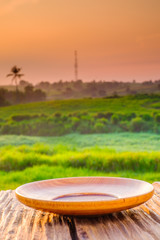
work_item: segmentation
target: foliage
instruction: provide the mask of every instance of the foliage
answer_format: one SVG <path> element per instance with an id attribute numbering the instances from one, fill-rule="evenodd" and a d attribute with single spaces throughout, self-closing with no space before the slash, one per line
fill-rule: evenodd
<path id="1" fill-rule="evenodd" d="M 140 117 L 135 117 L 137 118 L 132 119 L 130 126 L 131 131 L 136 132 L 147 131 L 148 129 L 147 130 L 147 125 L 145 121 Z"/>
<path id="2" fill-rule="evenodd" d="M 25 114 L 13 115 L 1 124 L 0 131 L 1 134 L 20 134 L 34 136 L 59 136 L 74 132 L 83 134 L 94 133 L 118 132 L 125 131 L 139 132 L 143 131 L 145 132 L 157 129 L 152 127 L 157 124 L 157 120 L 156 123 L 153 118 L 149 118 L 152 120 L 146 121 L 140 117 L 132 118 L 132 121 L 124 120 L 119 119 L 128 119 L 128 116 L 122 115 L 117 113 L 112 115 L 110 121 L 106 118 L 102 117 L 102 118 L 98 117 L 98 118 L 94 117 L 94 114 L 87 114 L 83 115 L 83 113 L 79 115 L 78 113 L 65 115 L 61 113 L 57 112 L 52 115 L 36 114 L 30 115 L 32 114 Z"/>
<path id="3" fill-rule="evenodd" d="M 25 75 L 21 73 L 21 68 L 20 68 L 15 65 L 15 66 L 12 67 L 9 74 L 7 74 L 7 77 L 12 77 L 12 83 L 15 82 L 16 86 L 16 92 L 18 89 L 18 79 L 19 81 L 21 77 Z"/>
<path id="4" fill-rule="evenodd" d="M 26 85 L 24 92 L 18 90 L 18 87 L 16 91 L 10 91 L 3 88 L 0 88 L 0 106 L 6 106 L 11 104 L 15 104 L 31 102 L 44 101 L 46 98 L 46 93 L 39 89 L 34 90 L 33 87 L 34 86 L 29 85 L 27 87 Z"/>
<path id="5" fill-rule="evenodd" d="M 96 147 L 84 149 L 79 149 L 66 148 L 63 146 L 49 146 L 40 144 L 31 146 L 24 145 L 16 147 L 12 146 L 2 147 L 0 150 L 0 170 L 7 171 L 23 170 L 25 168 L 37 165 L 39 166 L 44 164 L 50 166 L 58 166 L 78 168 L 81 167 L 97 171 L 112 172 L 122 171 L 126 170 L 128 171 L 153 172 L 151 171 L 160 172 L 160 152 L 117 152 L 112 149 Z"/>
<path id="6" fill-rule="evenodd" d="M 5 99 L 3 95 L 0 95 L 0 107 L 5 106 L 6 106 L 10 105 L 8 101 Z"/>
<path id="7" fill-rule="evenodd" d="M 11 119 L 14 121 L 19 122 L 25 120 L 29 120 L 34 119 L 39 117 L 39 115 L 15 115 L 11 116 Z"/>
<path id="8" fill-rule="evenodd" d="M 122 132 L 126 131 L 137 132 L 152 132 L 159 133 L 160 127 L 160 119 L 158 111 L 154 108 L 151 108 L 152 104 L 152 97 L 155 105 L 155 100 L 158 96 L 152 96 L 150 100 L 146 96 L 137 100 L 134 98 L 125 97 L 117 99 L 118 98 L 106 99 L 87 99 L 71 100 L 36 103 L 6 107 L 4 108 L 0 108 L 0 113 L 3 120 L 0 126 L 0 134 L 20 134 L 32 136 L 59 136 L 74 132 L 86 134 L 91 133 Z M 26 91 L 32 91 L 32 88 Z"/>
<path id="9" fill-rule="evenodd" d="M 50 145 L 39 143 L 28 145 L 11 146 L 7 145 L 0 148 L 0 172 L 1 182 L 0 189 L 13 189 L 24 183 L 34 181 L 53 178 L 65 177 L 88 176 L 106 176 L 127 177 L 140 179 L 152 182 L 160 180 L 160 152 L 116 152 L 115 150 L 104 147 L 98 147 L 82 148 L 78 144 L 76 148 L 73 144 L 69 145 L 54 145 L 52 140 L 49 140 L 53 143 Z M 121 139 L 119 136 L 119 141 L 122 142 L 123 134 Z M 75 136 L 77 140 L 81 136 Z M 104 136 L 99 134 L 99 138 Z M 146 140 L 146 135 L 142 137 Z M 129 147 L 125 145 L 125 150 Z M 31 141 L 34 138 L 30 138 Z M 89 144 L 89 138 L 88 140 L 88 146 Z M 148 145 L 149 139 L 147 143 Z M 158 144 L 158 137 L 157 142 Z"/>
<path id="10" fill-rule="evenodd" d="M 116 124 L 118 124 L 119 120 L 119 116 L 117 114 L 113 114 L 111 118 L 111 123 Z"/>
<path id="11" fill-rule="evenodd" d="M 123 132 L 127 131 L 136 132 L 149 132 L 160 133 L 160 116 L 157 107 L 159 100 L 157 95 L 152 95 L 150 99 L 147 95 L 142 96 L 137 99 L 131 97 L 100 99 L 60 100 L 56 101 L 24 104 L 0 108 L 0 113 L 2 121 L 0 124 L 0 134 L 20 134 L 32 136 L 59 136 L 74 132 L 86 134 L 90 133 Z M 32 92 L 32 87 L 26 91 Z M 157 100 L 156 108 L 154 107 Z"/>
<path id="12" fill-rule="evenodd" d="M 106 172 L 94 171 L 89 169 L 83 168 L 71 168 L 73 167 L 66 168 L 62 166 L 57 166 L 49 167 L 46 165 L 42 165 L 40 166 L 29 167 L 21 171 L 15 171 L 7 173 L 3 171 L 0 171 L 1 182 L 0 189 L 3 190 L 14 189 L 23 184 L 30 182 L 56 178 L 84 176 L 99 176 L 114 177 L 118 177 L 133 178 L 142 180 L 147 181 L 151 183 L 160 179 L 160 173 L 156 172 L 157 173 L 147 172 L 143 173 L 139 172 L 128 171 L 114 172 L 104 173 Z"/>
<path id="13" fill-rule="evenodd" d="M 154 117 L 156 122 L 160 123 L 160 114 L 156 114 Z"/>

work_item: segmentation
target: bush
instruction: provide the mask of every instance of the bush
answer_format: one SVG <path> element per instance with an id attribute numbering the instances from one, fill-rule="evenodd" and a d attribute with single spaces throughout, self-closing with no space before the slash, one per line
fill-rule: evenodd
<path id="1" fill-rule="evenodd" d="M 97 121 L 104 124 L 108 124 L 109 122 L 107 119 L 103 118 L 102 118 Z"/>
<path id="2" fill-rule="evenodd" d="M 158 124 L 154 124 L 153 127 L 153 132 L 157 134 L 160 134 L 160 125 Z"/>
<path id="3" fill-rule="evenodd" d="M 129 122 L 127 121 L 121 121 L 120 123 L 120 127 L 121 127 L 123 131 L 129 131 Z"/>
<path id="4" fill-rule="evenodd" d="M 99 121 L 97 121 L 94 126 L 93 128 L 93 132 L 99 133 L 103 133 L 107 132 L 107 126 L 103 123 Z"/>
<path id="5" fill-rule="evenodd" d="M 34 119 L 39 117 L 39 115 L 14 115 L 10 118 L 14 121 L 20 122 L 21 121 Z"/>
<path id="6" fill-rule="evenodd" d="M 1 126 L 1 134 L 10 134 L 10 125 L 8 124 L 3 124 L 5 125 Z"/>
<path id="7" fill-rule="evenodd" d="M 122 115 L 121 116 L 121 120 L 128 121 L 133 120 L 131 119 L 136 118 L 136 114 L 134 112 L 132 113 L 126 113 Z"/>
<path id="8" fill-rule="evenodd" d="M 111 118 L 112 125 L 113 124 L 117 124 L 119 121 L 119 116 L 117 114 L 113 114 Z"/>
<path id="9" fill-rule="evenodd" d="M 132 119 L 132 120 L 130 124 L 130 129 L 132 132 L 136 132 L 147 131 L 149 130 L 149 126 L 146 121 L 145 121 L 140 117 L 139 117 Z"/>
<path id="10" fill-rule="evenodd" d="M 160 114 L 156 114 L 154 117 L 155 121 L 158 123 L 160 123 Z"/>
<path id="11" fill-rule="evenodd" d="M 97 113 L 95 116 L 95 118 L 103 118 L 110 119 L 112 117 L 113 113 L 112 112 L 108 112 L 106 113 Z"/>
<path id="12" fill-rule="evenodd" d="M 60 118 L 62 114 L 60 112 L 57 112 L 53 115 L 55 116 L 53 117 Z"/>
<path id="13" fill-rule="evenodd" d="M 71 122 L 72 126 L 73 131 L 75 131 L 80 124 L 80 119 L 76 117 L 72 117 L 71 119 L 72 123 Z"/>
<path id="14" fill-rule="evenodd" d="M 80 122 L 80 123 L 78 127 L 77 126 L 77 131 L 82 134 L 85 134 L 93 132 L 92 131 L 92 126 L 90 122 L 88 121 L 83 121 L 85 120 L 81 121 Z"/>
<path id="15" fill-rule="evenodd" d="M 65 116 L 62 116 L 62 120 L 63 122 L 67 122 L 69 119 L 67 115 L 63 115 Z"/>
<path id="16" fill-rule="evenodd" d="M 148 121 L 152 120 L 152 119 L 151 115 L 147 114 L 144 114 L 139 116 L 142 117 L 143 120 Z"/>

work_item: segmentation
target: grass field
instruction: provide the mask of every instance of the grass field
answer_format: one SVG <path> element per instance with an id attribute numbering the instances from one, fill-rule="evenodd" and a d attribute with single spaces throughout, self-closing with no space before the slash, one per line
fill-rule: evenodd
<path id="1" fill-rule="evenodd" d="M 103 99 L 99 98 L 95 99 L 89 99 L 59 100 L 36 103 L 22 104 L 0 108 L 0 116 L 2 119 L 7 118 L 14 114 L 14 115 L 23 114 L 45 114 L 49 115 L 55 113 L 55 112 L 68 113 L 80 111 L 91 112 L 89 113 L 104 112 L 110 112 L 127 113 L 131 112 L 142 113 L 149 113 L 154 112 L 152 111 L 158 112 L 157 106 L 159 106 L 159 97 L 149 98 L 146 97 L 138 99 L 133 97 L 129 97 L 125 96 L 127 97 L 117 98 L 113 98 Z"/>
<path id="2" fill-rule="evenodd" d="M 6 134 L 17 135 L 40 136 L 60 136 L 73 133 L 87 134 L 98 133 L 132 132 L 141 132 L 160 133 L 160 116 L 158 107 L 160 103 L 159 99 L 160 99 L 159 95 L 148 96 L 142 95 L 137 98 L 133 96 L 129 96 L 118 98 L 96 99 L 63 100 L 59 100 L 47 102 L 25 104 L 6 107 L 0 107 L 0 134 L 2 135 Z"/>
<path id="3" fill-rule="evenodd" d="M 149 152 L 154 151 L 160 151 L 160 135 L 156 134 L 148 133 L 132 133 L 126 132 L 128 133 L 119 133 L 97 134 L 70 134 L 63 136 L 59 137 L 34 137 L 26 136 L 8 135 L 4 135 L 0 136 L 0 147 L 8 145 L 16 146 L 25 145 L 31 146 L 37 143 L 54 146 L 61 145 L 59 146 L 64 146 L 71 149 L 75 148 L 78 149 L 88 148 L 98 146 L 104 148 L 104 147 L 111 148 L 119 152 L 126 151 L 137 152 L 141 152 L 145 151 Z"/>
<path id="4" fill-rule="evenodd" d="M 118 134 L 97 134 L 87 135 L 73 134 L 60 137 L 38 137 L 16 136 L 0 136 L 0 189 L 14 189 L 23 183 L 45 179 L 65 177 L 84 176 L 116 176 L 134 178 L 148 181 L 149 182 L 160 181 L 160 153 L 159 149 L 160 145 L 160 136 L 155 134 L 139 133 L 135 134 L 131 133 L 122 133 Z"/>
<path id="5" fill-rule="evenodd" d="M 159 115 L 160 97 L 157 95 L 150 96 L 142 95 L 136 97 L 132 96 L 128 96 L 120 98 L 96 99 L 61 100 L 46 102 L 18 105 L 0 108 L 0 189 L 14 189 L 18 186 L 24 183 L 43 179 L 64 177 L 81 176 L 117 176 L 141 179 L 151 182 L 160 180 L 160 113 Z"/>

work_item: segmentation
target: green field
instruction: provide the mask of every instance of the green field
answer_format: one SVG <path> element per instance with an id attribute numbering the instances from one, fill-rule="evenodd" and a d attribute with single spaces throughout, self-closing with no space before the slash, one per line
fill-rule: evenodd
<path id="1" fill-rule="evenodd" d="M 60 137 L 38 137 L 16 136 L 0 136 L 0 174 L 1 180 L 0 185 L 0 189 L 14 189 L 23 183 L 45 179 L 65 177 L 86 176 L 114 176 L 134 178 L 148 181 L 149 182 L 160 181 L 160 153 L 159 149 L 160 145 L 160 136 L 155 134 L 143 133 L 139 133 L 135 134 L 131 133 L 118 133 L 113 134 L 97 134 L 87 135 L 73 134 Z"/>
<path id="2" fill-rule="evenodd" d="M 139 114 L 142 113 L 147 113 L 158 112 L 158 108 L 156 107 L 160 105 L 160 97 L 156 95 L 152 97 L 140 97 L 138 98 L 130 96 L 123 97 L 119 98 L 110 98 L 104 99 L 100 98 L 94 99 L 85 99 L 63 100 L 59 100 L 36 103 L 22 104 L 0 108 L 0 116 L 2 119 L 10 117 L 11 115 L 28 114 L 45 114 L 49 115 L 56 112 L 67 113 L 77 112 L 78 111 L 94 113 L 101 112 L 115 112 L 122 113 L 135 112 Z"/>
<path id="3" fill-rule="evenodd" d="M 133 152 L 142 152 L 146 151 L 149 152 L 156 151 L 160 151 L 160 135 L 156 134 L 148 133 L 132 133 L 126 132 L 128 133 L 119 133 L 97 134 L 71 134 L 60 137 L 34 137 L 24 136 L 10 135 L 6 135 L 0 136 L 0 147 L 7 146 L 7 145 L 18 146 L 24 145 L 31 146 L 35 144 L 39 143 L 53 147 L 53 146 L 57 146 L 61 147 L 62 146 L 66 147 L 70 149 L 82 149 L 86 148 L 97 147 L 113 149 L 118 152 L 128 151 Z"/>
<path id="4" fill-rule="evenodd" d="M 100 133 L 130 132 L 137 132 L 160 133 L 160 115 L 159 111 L 160 97 L 159 95 L 144 95 L 136 97 L 130 96 L 122 97 L 118 98 L 96 99 L 63 100 L 59 100 L 48 102 L 33 103 L 6 107 L 0 107 L 0 134 L 2 135 L 6 134 L 17 135 L 40 136 L 60 136 L 73 133 L 87 134 Z"/>
<path id="5" fill-rule="evenodd" d="M 159 114 L 160 99 L 160 95 L 141 95 L 136 97 L 132 96 L 118 98 L 96 99 L 66 100 L 60 100 L 49 102 L 34 103 L 4 107 L 0 107 L 0 189 L 14 189 L 18 186 L 27 182 L 51 178 L 69 177 L 76 176 L 117 176 L 141 179 L 151 182 L 160 180 L 160 112 Z"/>

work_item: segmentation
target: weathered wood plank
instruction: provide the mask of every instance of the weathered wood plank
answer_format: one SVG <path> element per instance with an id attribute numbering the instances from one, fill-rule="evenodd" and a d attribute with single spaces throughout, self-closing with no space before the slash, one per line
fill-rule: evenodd
<path id="1" fill-rule="evenodd" d="M 0 240 L 10 240 L 14 239 L 19 240 L 41 240 L 39 239 L 48 240 L 56 239 L 63 240 L 69 240 L 71 239 L 70 235 L 70 231 L 67 222 L 63 218 L 52 213 L 45 213 L 29 208 L 18 202 L 14 195 L 14 191 L 1 191 L 0 194 Z"/>
<path id="2" fill-rule="evenodd" d="M 159 182 L 154 184 L 155 189 L 155 193 L 152 199 L 147 202 L 147 203 L 133 209 L 128 210 L 117 213 L 109 214 L 105 216 L 94 218 L 75 218 L 75 225 L 77 230 L 78 238 L 83 240 L 92 239 L 110 239 L 114 240 L 128 239 L 139 240 L 143 239 L 152 240 L 152 239 L 156 240 L 160 239 L 160 186 Z"/>
<path id="3" fill-rule="evenodd" d="M 146 203 L 138 207 L 129 210 L 98 217 L 66 217 L 56 215 L 52 213 L 46 213 L 29 208 L 18 202 L 14 195 L 14 191 L 9 190 L 0 192 L 0 240 L 72 240 L 131 240 L 139 240 L 143 239 L 150 240 L 160 240 L 160 183 L 154 183 L 155 191 L 153 198 Z"/>

